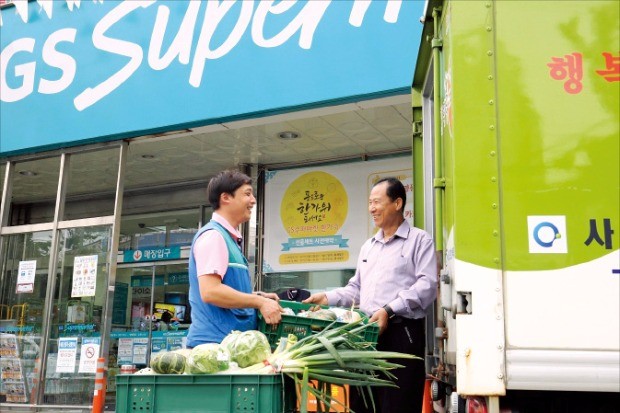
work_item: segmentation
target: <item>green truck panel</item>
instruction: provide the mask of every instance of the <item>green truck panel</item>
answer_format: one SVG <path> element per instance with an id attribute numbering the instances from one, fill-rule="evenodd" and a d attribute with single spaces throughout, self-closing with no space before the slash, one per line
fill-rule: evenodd
<path id="1" fill-rule="evenodd" d="M 574 2 L 536 2 L 536 12 L 531 12 L 531 2 L 512 1 L 484 2 L 456 2 L 448 2 L 442 17 L 442 123 L 444 175 L 446 179 L 444 237 L 454 228 L 455 255 L 458 259 L 485 267 L 509 270 L 542 270 L 562 268 L 591 261 L 618 249 L 620 232 L 619 108 L 620 84 L 616 68 L 620 57 L 617 25 L 620 12 L 620 1 L 593 1 L 576 8 Z M 535 245 L 538 241 L 553 244 L 554 248 L 565 242 L 565 248 L 554 254 Z M 588 33 L 596 32 L 596 42 Z M 555 222 L 565 221 L 565 229 Z M 544 217 L 551 217 L 550 226 Z M 535 230 L 539 241 L 532 237 Z"/>

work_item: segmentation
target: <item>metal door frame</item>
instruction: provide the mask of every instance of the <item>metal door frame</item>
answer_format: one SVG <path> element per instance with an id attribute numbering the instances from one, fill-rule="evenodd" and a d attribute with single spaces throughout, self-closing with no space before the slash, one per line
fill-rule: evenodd
<path id="1" fill-rule="evenodd" d="M 60 153 L 60 167 L 53 221 L 48 223 L 8 226 L 12 199 L 13 179 L 16 164 L 24 161 L 53 156 L 59 156 L 57 152 L 45 155 L 7 161 L 0 203 L 0 252 L 5 246 L 4 236 L 52 230 L 52 238 L 48 269 L 48 279 L 45 302 L 45 315 L 42 324 L 37 393 L 33 404 L 0 403 L 0 407 L 9 410 L 27 410 L 34 411 L 55 408 L 90 410 L 90 406 L 71 405 L 67 406 L 43 405 L 45 382 L 45 372 L 47 364 L 53 300 L 52 298 L 55 287 L 55 275 L 57 266 L 60 231 L 64 229 L 109 225 L 113 229 L 108 245 L 108 255 L 106 264 L 108 267 L 107 292 L 104 306 L 105 310 L 102 322 L 100 356 L 107 360 L 109 349 L 109 338 L 111 327 L 112 304 L 114 296 L 114 286 L 116 278 L 117 258 L 124 187 L 124 175 L 128 149 L 128 142 L 116 142 L 112 144 L 104 144 L 75 149 L 74 151 L 64 151 Z M 118 147 L 118 167 L 116 185 L 116 192 L 113 215 L 71 220 L 63 220 L 67 189 L 70 161 L 73 154 L 109 149 Z"/>

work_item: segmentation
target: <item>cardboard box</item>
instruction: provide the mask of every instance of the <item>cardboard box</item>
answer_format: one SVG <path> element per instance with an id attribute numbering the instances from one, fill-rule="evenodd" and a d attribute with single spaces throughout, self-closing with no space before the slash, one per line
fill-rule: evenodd
<path id="1" fill-rule="evenodd" d="M 331 396 L 342 404 L 333 403 L 329 411 L 331 413 L 349 413 L 349 385 L 329 385 L 331 388 Z M 308 412 L 315 412 L 319 411 L 317 407 L 317 400 L 312 394 L 308 394 L 307 407 Z M 316 380 L 311 380 L 309 384 L 317 388 L 318 384 Z M 301 392 L 298 388 L 298 394 Z M 302 398 L 298 398 L 298 404 L 300 399 Z M 320 410 L 324 412 L 326 410 Z"/>

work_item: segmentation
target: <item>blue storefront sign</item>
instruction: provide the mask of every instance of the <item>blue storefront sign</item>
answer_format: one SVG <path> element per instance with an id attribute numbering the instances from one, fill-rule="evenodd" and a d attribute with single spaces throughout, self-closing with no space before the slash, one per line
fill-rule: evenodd
<path id="1" fill-rule="evenodd" d="M 11 6 L 2 10 L 0 32 L 0 156 L 164 132 L 399 94 L 409 93 L 422 29 L 419 21 L 425 2 L 416 0 L 363 0 L 281 1 L 255 0 L 233 1 L 126 0 L 120 1 L 83 1 L 71 11 L 65 1 L 54 1 L 44 10 L 35 2 L 28 2 L 26 24 Z"/>
<path id="2" fill-rule="evenodd" d="M 123 261 L 124 263 L 157 261 L 179 259 L 181 258 L 181 248 L 178 246 L 170 246 L 172 247 L 149 248 L 130 250 L 123 251 Z"/>

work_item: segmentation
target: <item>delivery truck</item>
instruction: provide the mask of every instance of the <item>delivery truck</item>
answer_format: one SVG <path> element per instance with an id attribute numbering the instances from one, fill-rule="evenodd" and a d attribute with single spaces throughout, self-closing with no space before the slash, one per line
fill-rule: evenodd
<path id="1" fill-rule="evenodd" d="M 421 19 L 424 29 L 413 82 L 414 130 L 413 157 L 416 176 L 416 223 L 433 233 L 440 260 L 440 286 L 436 308 L 427 326 L 427 364 L 435 410 L 448 412 L 617 411 L 620 390 L 619 305 L 620 251 L 619 159 L 620 81 L 620 1 L 470 1 L 430 0 Z"/>

